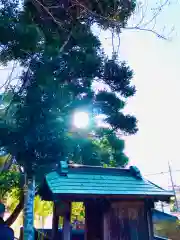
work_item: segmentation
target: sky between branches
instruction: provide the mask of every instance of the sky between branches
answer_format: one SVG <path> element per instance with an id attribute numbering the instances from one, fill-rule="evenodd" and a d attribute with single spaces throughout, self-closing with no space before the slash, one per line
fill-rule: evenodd
<path id="1" fill-rule="evenodd" d="M 172 25 L 176 30 L 170 35 L 171 41 L 166 41 L 158 38 L 154 35 L 148 32 L 141 32 L 125 30 L 121 36 L 121 44 L 119 54 L 120 60 L 126 60 L 135 73 L 133 81 L 137 88 L 137 92 L 134 98 L 130 100 L 127 106 L 126 111 L 135 115 L 139 122 L 139 132 L 135 135 L 126 138 L 126 152 L 130 159 L 130 164 L 136 164 L 145 175 L 168 171 L 168 160 L 172 165 L 172 170 L 180 169 L 180 156 L 179 152 L 180 148 L 179 138 L 180 134 L 180 79 L 179 75 L 180 67 L 180 14 L 180 1 L 175 1 L 169 6 L 167 6 L 159 16 L 156 22 L 156 30 L 160 33 L 165 26 L 164 35 Z M 100 38 L 108 55 L 111 55 L 112 49 L 111 36 L 109 32 L 101 33 Z M 166 174 L 148 176 L 151 180 L 165 187 L 170 186 L 169 176 Z M 180 185 L 180 172 L 173 172 L 173 176 L 176 183 Z M 99 34 L 98 29 L 96 34 Z"/>

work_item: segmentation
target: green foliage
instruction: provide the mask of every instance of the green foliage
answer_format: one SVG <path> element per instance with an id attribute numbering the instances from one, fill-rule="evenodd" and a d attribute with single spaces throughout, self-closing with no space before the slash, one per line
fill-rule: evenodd
<path id="1" fill-rule="evenodd" d="M 18 172 L 14 171 L 5 171 L 0 174 L 0 199 L 3 199 L 7 197 L 8 193 L 10 193 L 12 189 L 15 189 L 18 191 L 18 189 L 21 189 L 19 188 L 23 186 L 21 186 L 20 175 Z M 12 190 L 14 191 L 16 190 Z"/>
<path id="2" fill-rule="evenodd" d="M 0 54 L 1 63 L 5 64 L 12 60 L 17 60 L 24 69 L 20 78 L 21 84 L 17 86 L 5 115 L 0 120 L 0 147 L 4 147 L 6 151 L 16 158 L 19 165 L 23 167 L 27 175 L 36 175 L 36 179 L 42 179 L 45 173 L 55 168 L 60 160 L 67 159 L 80 163 L 94 165 L 126 166 L 128 160 L 124 153 L 124 142 L 116 135 L 121 134 L 133 134 L 137 132 L 136 120 L 134 116 L 124 115 L 123 110 L 127 98 L 135 94 L 135 87 L 130 85 L 130 81 L 133 75 L 132 71 L 123 63 L 113 60 L 108 60 L 102 51 L 99 39 L 92 34 L 91 27 L 87 22 L 91 20 L 99 23 L 104 27 L 108 24 L 99 17 L 100 9 L 96 2 L 92 2 L 93 10 L 96 15 L 92 18 L 87 14 L 81 18 L 74 17 L 73 13 L 65 7 L 61 7 L 61 14 L 52 9 L 52 14 L 57 16 L 58 22 L 44 12 L 44 8 L 39 8 L 28 1 L 21 7 L 15 2 L 10 0 L 6 1 L 1 0 L 0 17 L 0 29 L 3 34 L 0 38 L 1 49 Z M 72 114 L 79 109 L 86 109 L 94 120 L 100 114 L 104 114 L 107 127 L 102 130 L 93 119 L 91 126 L 83 132 L 83 137 L 78 129 L 72 129 Z M 117 18 L 123 25 L 133 10 L 135 5 L 127 7 L 123 2 L 114 2 L 118 5 L 112 10 L 113 1 L 101 0 L 103 18 Z M 95 92 L 92 86 L 94 80 L 102 82 L 109 87 L 110 91 Z M 54 4 L 54 1 L 45 1 L 45 5 Z"/>
<path id="3" fill-rule="evenodd" d="M 80 222 L 84 221 L 85 217 L 85 211 L 84 204 L 81 202 L 73 202 L 72 204 L 72 208 L 71 221 L 73 222 L 75 220 L 82 221 Z"/>
<path id="4" fill-rule="evenodd" d="M 39 216 L 44 218 L 52 214 L 53 210 L 53 203 L 51 202 L 46 201 L 42 201 L 39 196 L 36 196 L 34 202 L 34 209 L 35 215 Z"/>
<path id="5" fill-rule="evenodd" d="M 11 158 L 12 157 L 8 154 L 4 155 L 3 149 L 1 149 L 0 152 L 0 173 L 3 169 L 4 171 L 4 167 L 6 164 Z"/>
<path id="6" fill-rule="evenodd" d="M 103 165 L 114 167 L 120 166 L 123 167 L 127 165 L 128 161 L 128 159 L 123 152 L 125 144 L 123 140 L 118 137 L 117 135 L 107 128 L 97 128 L 94 136 L 93 134 L 88 138 L 82 138 L 81 134 L 78 138 L 77 136 L 74 137 L 74 141 L 75 145 L 73 154 L 71 160 L 76 163 L 88 165 L 100 165 L 105 166 Z"/>
<path id="7" fill-rule="evenodd" d="M 159 223 L 154 225 L 154 230 L 156 235 L 159 236 L 165 237 L 169 239 L 178 240 L 180 239 L 180 225 L 179 221 L 175 222 L 169 222 L 163 221 L 165 222 Z"/>
<path id="8" fill-rule="evenodd" d="M 8 210 L 8 211 L 13 212 L 18 204 L 20 199 L 20 197 L 22 193 L 22 189 L 18 186 L 12 186 L 7 193 L 6 203 Z"/>

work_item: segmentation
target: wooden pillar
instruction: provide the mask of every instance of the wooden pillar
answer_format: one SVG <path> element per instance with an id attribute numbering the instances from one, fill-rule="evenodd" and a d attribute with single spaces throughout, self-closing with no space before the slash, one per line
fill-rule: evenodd
<path id="1" fill-rule="evenodd" d="M 52 226 L 52 234 L 51 239 L 54 240 L 55 239 L 58 232 L 59 218 L 59 216 L 57 210 L 57 205 L 58 204 L 54 203 L 53 207 L 53 211 Z"/>
<path id="2" fill-rule="evenodd" d="M 67 207 L 65 213 L 64 212 L 63 227 L 62 236 L 62 240 L 70 240 L 71 238 L 71 204 L 70 202 L 66 205 Z"/>
<path id="3" fill-rule="evenodd" d="M 103 240 L 110 240 L 110 227 L 109 220 L 109 216 L 108 212 L 104 214 L 103 225 Z"/>
<path id="4" fill-rule="evenodd" d="M 100 204 L 95 201 L 87 201 L 89 202 L 85 202 L 85 240 L 103 240 L 103 211 Z"/>
<path id="5" fill-rule="evenodd" d="M 153 227 L 152 214 L 151 210 L 148 210 L 147 215 L 148 226 L 149 236 L 149 240 L 153 240 L 154 238 L 154 231 Z"/>
<path id="6" fill-rule="evenodd" d="M 150 202 L 146 202 L 147 216 L 148 229 L 149 235 L 149 240 L 153 240 L 154 238 L 154 230 L 153 223 L 152 214 L 152 210 L 154 207 L 154 203 Z"/>

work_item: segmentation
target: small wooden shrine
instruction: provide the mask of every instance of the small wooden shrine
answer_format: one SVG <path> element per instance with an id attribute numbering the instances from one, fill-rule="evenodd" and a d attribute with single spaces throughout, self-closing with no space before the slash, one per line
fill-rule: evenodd
<path id="1" fill-rule="evenodd" d="M 61 162 L 61 166 L 59 170 L 50 173 L 46 176 L 43 184 L 40 190 L 40 194 L 43 200 L 54 201 L 54 207 L 52 229 L 52 240 L 57 239 L 56 236 L 58 230 L 59 216 L 63 216 L 64 220 L 63 227 L 63 240 L 71 240 L 71 226 L 70 222 L 71 214 L 71 202 L 84 202 L 85 208 L 85 240 L 147 240 L 154 239 L 152 220 L 152 210 L 154 207 L 154 202 L 159 201 L 159 200 L 168 202 L 173 194 L 144 179 L 139 171 L 136 167 L 131 167 L 128 169 L 95 167 L 79 165 L 68 165 L 64 162 Z"/>

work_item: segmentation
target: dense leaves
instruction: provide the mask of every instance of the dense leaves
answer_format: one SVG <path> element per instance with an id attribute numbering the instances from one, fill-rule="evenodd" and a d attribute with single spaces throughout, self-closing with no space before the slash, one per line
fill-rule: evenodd
<path id="1" fill-rule="evenodd" d="M 4 33 L 0 37 L 1 50 L 0 54 L 1 62 L 5 64 L 12 60 L 19 61 L 24 70 L 20 77 L 20 84 L 15 90 L 9 107 L 0 121 L 0 146 L 4 147 L 6 151 L 16 158 L 19 165 L 23 167 L 26 173 L 35 175 L 41 178 L 45 172 L 57 167 L 59 160 L 68 159 L 80 163 L 94 165 L 110 164 L 114 166 L 125 166 L 129 159 L 123 154 L 124 143 L 116 134 L 134 134 L 137 130 L 135 117 L 128 115 L 124 115 L 123 110 L 127 98 L 134 95 L 135 89 L 130 83 L 133 73 L 125 63 L 107 59 L 102 50 L 100 41 L 93 34 L 91 30 L 91 24 L 87 24 L 87 19 L 99 22 L 103 19 L 98 17 L 103 13 L 103 18 L 117 18 L 124 25 L 135 6 L 133 2 L 114 2 L 102 0 L 99 5 L 95 0 L 90 6 L 86 6 L 96 14 L 90 17 L 87 11 L 83 18 L 75 18 L 70 9 L 63 5 L 58 9 L 53 8 L 51 13 L 56 16 L 55 22 L 43 6 L 38 5 L 38 1 L 28 1 L 23 5 L 10 0 L 1 2 L 0 17 L 0 30 Z M 87 110 L 91 118 L 89 128 L 83 131 L 77 129 L 72 126 L 72 115 L 79 110 Z M 103 90 L 99 92 L 95 92 L 92 86 L 94 81 L 103 83 L 108 86 L 109 90 Z M 100 129 L 95 119 L 99 114 L 103 114 L 106 127 Z M 57 4 L 54 0 L 42 3 L 53 6 Z M 11 117 L 7 118 L 9 111 Z"/>
<path id="2" fill-rule="evenodd" d="M 0 174 L 0 200 L 5 200 L 5 197 L 6 199 L 8 193 L 13 189 L 20 189 L 20 187 L 22 187 L 20 176 L 20 174 L 18 172 L 14 171 L 6 171 Z"/>
<path id="3" fill-rule="evenodd" d="M 115 28 L 119 30 L 126 25 L 128 18 L 130 17 L 136 6 L 136 1 L 132 0 L 133 1 L 125 0 L 103 0 L 95 1 L 97 0 L 87 1 L 82 0 L 78 1 L 74 0 L 66 1 L 48 0 L 46 1 L 39 0 L 31 1 L 33 4 L 37 12 L 42 16 L 44 21 L 49 22 L 50 16 L 53 17 L 53 22 L 57 24 L 62 25 L 62 21 L 66 21 L 66 23 L 72 22 L 79 19 L 87 24 L 91 24 L 96 23 L 105 29 L 110 28 Z M 37 14 L 38 21 L 39 19 Z"/>
<path id="4" fill-rule="evenodd" d="M 130 82 L 133 76 L 133 73 L 131 69 L 123 62 L 120 64 L 119 64 L 113 60 L 110 60 L 106 62 L 105 66 L 104 75 L 105 83 L 107 83 L 110 87 L 112 91 L 119 92 L 122 96 L 127 97 L 133 96 L 135 93 L 135 87 L 130 85 Z"/>

